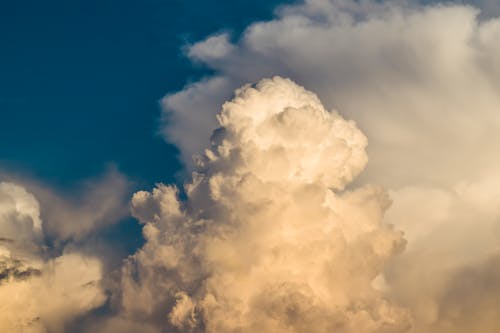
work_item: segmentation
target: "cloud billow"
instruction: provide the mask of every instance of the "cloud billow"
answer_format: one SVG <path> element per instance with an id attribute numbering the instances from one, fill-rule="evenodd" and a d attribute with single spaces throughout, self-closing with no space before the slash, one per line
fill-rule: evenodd
<path id="1" fill-rule="evenodd" d="M 345 120 L 336 111 L 326 111 L 317 96 L 287 79 L 276 77 L 237 90 L 233 99 L 225 103 L 217 117 L 221 128 L 214 132 L 211 145 L 197 160 L 197 165 L 191 181 L 185 185 L 187 199 L 182 201 L 175 186 L 160 185 L 151 192 L 137 192 L 132 199 L 133 214 L 144 224 L 145 245 L 124 265 L 121 287 L 121 316 L 132 322 L 144 321 L 157 324 L 160 331 L 207 332 L 403 332 L 411 327 L 411 319 L 407 310 L 386 299 L 374 285 L 374 281 L 388 261 L 404 249 L 405 242 L 401 233 L 383 222 L 383 215 L 390 203 L 387 194 L 378 187 L 370 186 L 349 190 L 343 190 L 366 165 L 366 138 L 352 121 Z"/>
<path id="2" fill-rule="evenodd" d="M 66 324 L 78 317 L 102 305 L 106 298 L 101 284 L 102 274 L 102 265 L 99 260 L 75 251 L 65 251 L 60 255 L 51 257 L 44 244 L 43 222 L 40 218 L 40 207 L 37 199 L 24 188 L 14 183 L 0 182 L 0 307 L 0 332 L 23 332 L 30 333 L 63 332 Z"/>
<path id="3" fill-rule="evenodd" d="M 115 246 L 99 236 L 126 217 L 129 182 L 113 169 L 98 181 L 86 182 L 78 195 L 65 197 L 45 187 L 18 178 L 0 183 L 0 331 L 38 333 L 67 331 L 109 333 L 266 332 L 413 333 L 495 333 L 500 324 L 498 293 L 500 289 L 500 155 L 497 148 L 500 137 L 500 19 L 495 17 L 499 7 L 491 0 L 470 1 L 482 5 L 483 11 L 465 4 L 423 4 L 416 1 L 310 0 L 278 8 L 272 20 L 251 24 L 236 40 L 227 33 L 214 34 L 185 48 L 187 57 L 215 73 L 163 98 L 164 133 L 167 140 L 178 146 L 190 175 L 183 188 L 159 183 L 153 190 L 136 192 L 130 202 L 132 213 L 143 226 L 144 245 L 122 263 Z"/>
<path id="4" fill-rule="evenodd" d="M 500 27 L 496 3 L 489 1 L 469 1 L 470 5 L 454 2 L 443 4 L 414 1 L 307 0 L 297 4 L 280 7 L 272 20 L 252 24 L 236 39 L 225 33 L 213 35 L 190 46 L 187 53 L 189 57 L 213 70 L 214 74 L 188 85 L 181 91 L 166 95 L 162 102 L 164 115 L 168 120 L 163 128 L 166 138 L 180 146 L 187 168 L 195 168 L 191 155 L 202 150 L 217 125 L 215 115 L 234 87 L 276 75 L 288 77 L 317 93 L 326 106 L 340 110 L 344 116 L 354 119 L 370 143 L 367 149 L 370 160 L 362 174 L 353 182 L 357 185 L 375 183 L 387 188 L 393 203 L 386 212 L 384 222 L 404 231 L 408 242 L 405 251 L 387 264 L 376 282 L 387 297 L 402 305 L 412 314 L 414 332 L 460 333 L 466 329 L 494 333 L 500 322 L 497 305 L 483 290 L 498 291 L 497 268 L 484 269 L 485 263 L 497 264 L 500 251 L 500 213 L 499 209 L 500 159 L 498 144 L 500 140 L 500 49 L 499 45 Z M 463 274 L 470 271 L 475 281 L 485 281 L 476 287 L 469 285 L 467 291 L 469 302 L 462 300 L 458 281 L 464 281 Z M 210 52 L 215 44 L 219 52 Z M 482 10 L 471 5 L 480 5 Z"/>

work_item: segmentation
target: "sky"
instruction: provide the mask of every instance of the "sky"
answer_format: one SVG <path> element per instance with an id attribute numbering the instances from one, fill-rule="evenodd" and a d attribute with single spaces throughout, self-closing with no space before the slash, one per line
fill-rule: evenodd
<path id="1" fill-rule="evenodd" d="M 179 90 L 188 82 L 206 75 L 210 70 L 202 66 L 193 65 L 183 54 L 183 46 L 218 31 L 240 32 L 250 22 L 270 18 L 277 1 L 232 1 L 219 7 L 216 1 L 202 1 L 193 6 L 188 2 L 179 0 L 157 1 L 57 1 L 42 2 L 29 0 L 18 2 L 0 1 L 0 28 L 1 32 L 0 75 L 0 171 L 42 183 L 66 195 L 76 196 L 82 183 L 102 175 L 111 167 L 121 171 L 133 185 L 130 190 L 151 186 L 158 182 L 177 182 L 176 174 L 183 170 L 178 158 L 178 150 L 160 135 L 160 99 L 166 92 Z M 140 230 L 134 221 L 129 221 L 110 232 L 113 241 L 127 239 L 129 251 L 141 242 Z"/>
<path id="2" fill-rule="evenodd" d="M 219 6 L 216 1 L 203 1 L 194 5 L 185 1 L 149 1 L 51 1 L 42 3 L 38 1 L 2 2 L 0 6 L 2 38 L 1 67 L 1 91 L 0 100 L 2 112 L 1 136 L 2 167 L 21 171 L 55 185 L 63 187 L 76 181 L 97 175 L 110 163 L 140 182 L 149 185 L 161 180 L 168 181 L 180 166 L 176 159 L 177 151 L 158 135 L 159 109 L 158 100 L 167 92 L 181 89 L 186 83 L 207 74 L 208 69 L 194 66 L 183 56 L 182 48 L 187 42 L 199 40 L 212 33 L 223 30 L 238 32 L 252 21 L 270 18 L 277 1 L 235 1 Z"/>
<path id="3" fill-rule="evenodd" d="M 0 1 L 0 300 L 0 331 L 38 333 L 82 332 L 220 333 L 231 332 L 453 333 L 470 332 L 496 333 L 500 316 L 500 156 L 496 145 L 500 138 L 500 5 L 496 1 L 480 0 L 442 2 L 409 0 L 203 1 L 160 0 L 78 1 Z"/>

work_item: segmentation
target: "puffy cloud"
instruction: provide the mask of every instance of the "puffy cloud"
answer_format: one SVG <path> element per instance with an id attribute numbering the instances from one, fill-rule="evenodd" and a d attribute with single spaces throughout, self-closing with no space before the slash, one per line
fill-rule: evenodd
<path id="1" fill-rule="evenodd" d="M 377 332 L 407 332 L 411 326 L 411 319 L 407 311 L 384 297 L 383 293 L 374 287 L 374 281 L 391 259 L 403 250 L 405 242 L 401 233 L 383 222 L 383 215 L 390 203 L 387 194 L 379 187 L 369 186 L 348 190 L 344 189 L 366 165 L 366 139 L 353 122 L 343 119 L 336 111 L 326 111 L 317 96 L 287 79 L 275 77 L 237 90 L 233 99 L 225 103 L 217 117 L 220 126 L 212 135 L 210 147 L 196 159 L 196 169 L 190 182 L 185 185 L 186 200 L 179 200 L 179 190 L 174 186 L 160 185 L 151 192 L 137 192 L 132 199 L 133 214 L 144 224 L 145 245 L 127 261 L 122 271 L 120 317 L 138 323 L 145 322 L 156 323 L 158 331 L 207 332 Z"/>
<path id="2" fill-rule="evenodd" d="M 216 62 L 206 58 L 206 64 L 217 71 L 216 76 L 189 86 L 181 92 L 167 96 L 164 100 L 165 111 L 171 121 L 166 129 L 168 138 L 180 146 L 187 162 L 193 153 L 200 151 L 214 128 L 214 122 L 205 120 L 216 115 L 219 104 L 229 96 L 233 87 L 258 80 L 262 77 L 278 74 L 289 77 L 314 90 L 330 107 L 334 106 L 358 123 L 370 140 L 370 161 L 365 178 L 375 179 L 391 186 L 401 186 L 411 182 L 429 181 L 455 183 L 458 177 L 477 171 L 475 167 L 489 165 L 492 158 L 485 153 L 494 149 L 500 120 L 497 111 L 499 103 L 499 51 L 497 40 L 500 25 L 498 20 L 478 21 L 476 8 L 458 5 L 413 7 L 386 3 L 379 5 L 369 2 L 331 1 L 321 0 L 282 9 L 277 18 L 271 21 L 250 25 L 234 46 L 235 50 Z"/>
<path id="3" fill-rule="evenodd" d="M 19 277 L 12 276 L 0 284 L 0 294 L 2 301 L 0 315 L 0 330 L 7 332 L 64 332 L 64 326 L 68 321 L 93 309 L 103 304 L 105 296 L 99 282 L 101 278 L 101 269 L 100 264 L 97 260 L 84 257 L 78 254 L 66 254 L 45 262 L 36 270 L 36 274 L 24 274 Z"/>
<path id="4" fill-rule="evenodd" d="M 34 241 L 40 241 L 42 234 L 42 224 L 39 212 L 39 204 L 33 195 L 29 193 L 23 188 L 14 184 L 2 182 L 0 185 L 0 214 L 2 234 L 2 241 L 8 242 L 15 238 L 22 237 L 23 240 Z"/>
<path id="5" fill-rule="evenodd" d="M 376 286 L 412 311 L 416 332 L 462 332 L 466 328 L 492 333 L 496 323 L 492 318 L 499 308 L 483 290 L 497 291 L 498 283 L 493 277 L 497 268 L 485 269 L 482 263 L 498 264 L 493 258 L 499 250 L 498 184 L 500 165 L 497 143 L 500 139 L 500 43 L 500 22 L 494 4 L 487 1 L 469 1 L 483 10 L 461 4 L 420 4 L 416 1 L 390 1 L 308 0 L 301 3 L 280 8 L 273 20 L 251 24 L 225 54 L 217 57 L 203 56 L 203 47 L 197 48 L 196 55 L 186 53 L 194 60 L 203 62 L 216 73 L 164 98 L 164 114 L 171 120 L 165 128 L 166 137 L 180 146 L 188 165 L 191 153 L 200 151 L 217 125 L 207 120 L 218 112 L 217 105 L 226 99 L 233 87 L 276 74 L 289 77 L 315 91 L 328 107 L 338 108 L 344 115 L 355 120 L 368 138 L 370 162 L 355 184 L 378 183 L 389 189 L 394 203 L 388 211 L 386 221 L 403 230 L 408 240 L 408 250 L 389 264 L 376 281 Z M 475 296 L 462 303 L 459 287 L 465 272 L 483 284 Z M 265 168 L 265 162 L 258 161 L 259 167 Z"/>
<path id="6" fill-rule="evenodd" d="M 110 167 L 99 176 L 79 181 L 64 188 L 56 187 L 38 181 L 28 177 L 10 172 L 0 172 L 0 178 L 16 184 L 25 191 L 29 191 L 29 195 L 36 198 L 36 211 L 40 220 L 43 220 L 43 236 L 47 247 L 43 250 L 52 257 L 60 254 L 64 251 L 81 253 L 87 256 L 97 257 L 102 263 L 106 284 L 110 283 L 114 276 L 112 271 L 120 268 L 123 259 L 127 257 L 133 249 L 143 243 L 135 221 L 131 219 L 129 204 L 132 193 L 132 182 L 128 179 L 114 167 Z M 17 235 L 29 235 L 28 231 L 24 230 Z"/>
<path id="7" fill-rule="evenodd" d="M 39 212 L 39 204 L 35 197 L 23 188 L 12 183 L 0 182 L 0 256 L 2 259 L 0 262 L 0 281 L 26 277 L 37 272 L 36 263 L 39 254 L 42 250 L 43 235 L 42 228 L 42 223 Z M 12 252 L 17 254 L 20 258 L 12 258 Z"/>
<path id="8" fill-rule="evenodd" d="M 195 59 L 204 62 L 209 61 L 213 61 L 217 59 L 225 58 L 233 49 L 233 45 L 229 41 L 229 36 L 226 32 L 222 34 L 212 36 L 201 42 L 196 43 L 188 49 L 188 54 L 191 59 Z"/>
<path id="9" fill-rule="evenodd" d="M 36 198 L 22 187 L 12 183 L 0 182 L 0 332 L 63 332 L 66 322 L 103 304 L 105 297 L 100 281 L 102 277 L 102 270 L 100 261 L 75 252 L 66 252 L 54 258 L 50 258 L 44 243 L 43 224 L 40 217 L 39 204 Z"/>

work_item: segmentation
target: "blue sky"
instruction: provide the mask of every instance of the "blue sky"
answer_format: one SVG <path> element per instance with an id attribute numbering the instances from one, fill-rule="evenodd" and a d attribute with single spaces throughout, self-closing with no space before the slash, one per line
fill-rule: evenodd
<path id="1" fill-rule="evenodd" d="M 142 186 L 161 181 L 170 182 L 180 166 L 175 147 L 168 145 L 158 133 L 160 112 L 158 100 L 167 93 L 181 89 L 186 83 L 207 74 L 207 69 L 193 66 L 182 54 L 182 46 L 200 39 L 211 33 L 226 30 L 236 33 L 255 20 L 269 19 L 277 1 L 226 1 L 222 7 L 220 1 L 147 0 L 143 1 L 91 0 L 63 1 L 59 0 L 43 1 L 0 1 L 1 50 L 0 55 L 0 166 L 10 171 L 20 172 L 62 189 L 77 181 L 100 174 L 110 164 L 114 164 L 122 172 Z"/>

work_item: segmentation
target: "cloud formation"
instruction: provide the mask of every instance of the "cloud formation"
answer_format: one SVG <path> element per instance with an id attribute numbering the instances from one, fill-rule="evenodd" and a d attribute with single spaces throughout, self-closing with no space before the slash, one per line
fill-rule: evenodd
<path id="1" fill-rule="evenodd" d="M 225 103 L 217 117 L 220 127 L 212 134 L 211 145 L 197 160 L 197 165 L 191 181 L 185 185 L 186 200 L 179 200 L 179 190 L 173 186 L 160 185 L 151 192 L 137 192 L 132 199 L 133 214 L 144 224 L 145 245 L 123 267 L 121 305 L 122 315 L 132 321 L 156 322 L 159 331 L 204 332 L 369 332 L 404 332 L 410 328 L 411 320 L 406 310 L 389 301 L 374 286 L 374 281 L 388 261 L 403 250 L 405 242 L 401 233 L 382 221 L 383 215 L 390 203 L 387 194 L 379 187 L 369 186 L 348 190 L 344 189 L 366 165 L 366 138 L 352 121 L 345 120 L 335 111 L 327 112 L 316 95 L 286 79 L 275 77 L 237 90 L 233 99 Z"/>
<path id="2" fill-rule="evenodd" d="M 117 172 L 111 171 L 97 181 L 87 183 L 77 198 L 67 198 L 43 186 L 21 181 L 0 183 L 0 332 L 63 332 L 78 319 L 103 305 L 111 292 L 109 313 L 87 317 L 79 331 L 106 333 L 236 332 L 451 333 L 472 332 L 495 333 L 500 324 L 498 293 L 500 289 L 500 157 L 496 146 L 500 139 L 500 21 L 497 3 L 486 0 L 470 1 L 484 10 L 461 4 L 426 5 L 413 1 L 308 0 L 278 9 L 273 20 L 251 24 L 236 41 L 227 33 L 213 35 L 186 48 L 186 56 L 216 73 L 163 98 L 165 126 L 163 130 L 168 140 L 178 145 L 192 175 L 183 188 L 160 184 L 150 192 L 138 191 L 131 200 L 132 213 L 143 224 L 144 246 L 124 261 L 119 274 L 102 263 L 107 261 L 90 255 L 91 239 L 126 215 L 127 180 Z M 356 122 L 345 120 L 335 109 Z"/>
<path id="3" fill-rule="evenodd" d="M 106 298 L 100 283 L 102 276 L 101 261 L 73 251 L 65 251 L 59 255 L 52 257 L 44 244 L 44 225 L 40 217 L 40 209 L 38 200 L 22 187 L 12 183 L 0 182 L 0 326 L 0 332 L 24 332 L 28 333 L 57 332 L 64 332 L 65 323 L 103 304 Z"/>
<path id="4" fill-rule="evenodd" d="M 165 130 L 168 139 L 179 145 L 188 164 L 192 154 L 200 151 L 216 126 L 215 117 L 219 106 L 231 95 L 232 88 L 276 74 L 291 78 L 315 91 L 327 105 L 338 109 L 358 123 L 370 140 L 370 163 L 366 174 L 390 186 L 401 186 L 411 182 L 437 182 L 451 184 L 466 173 L 477 173 L 476 167 L 490 165 L 491 157 L 484 152 L 494 150 L 500 120 L 497 110 L 500 103 L 498 93 L 500 72 L 498 39 L 500 20 L 478 21 L 476 8 L 460 5 L 409 6 L 386 2 L 321 1 L 305 1 L 305 4 L 282 8 L 275 20 L 250 25 L 229 51 L 217 58 L 204 56 L 207 40 L 194 44 L 188 53 L 195 61 L 201 61 L 216 71 L 216 75 L 186 87 L 183 91 L 165 97 L 163 104 L 169 121 Z"/>
<path id="5" fill-rule="evenodd" d="M 36 195 L 41 207 L 41 218 L 45 221 L 44 228 L 46 235 L 59 241 L 80 240 L 101 230 L 116 224 L 130 213 L 128 207 L 130 185 L 125 176 L 112 167 L 100 177 L 82 182 L 72 194 L 63 194 L 56 191 L 47 186 L 27 181 L 19 180 Z"/>
<path id="6" fill-rule="evenodd" d="M 307 0 L 302 3 L 281 7 L 272 21 L 253 23 L 233 44 L 225 33 L 192 45 L 187 54 L 193 61 L 200 62 L 215 71 L 214 75 L 189 85 L 180 92 L 168 95 L 163 99 L 164 113 L 168 121 L 164 129 L 167 139 L 179 145 L 187 165 L 195 167 L 190 154 L 201 151 L 217 125 L 215 115 L 234 87 L 277 74 L 288 77 L 316 92 L 328 108 L 338 109 L 347 117 L 355 120 L 368 138 L 370 162 L 355 184 L 378 183 L 388 188 L 393 204 L 387 212 L 384 222 L 404 231 L 408 242 L 407 250 L 389 263 L 376 281 L 387 297 L 403 305 L 412 313 L 414 332 L 461 332 L 467 329 L 494 333 L 498 308 L 484 290 L 499 290 L 495 277 L 496 267 L 485 267 L 498 264 L 500 219 L 497 185 L 500 178 L 500 157 L 497 146 L 500 139 L 500 49 L 499 45 L 500 27 L 496 3 L 485 1 L 470 1 L 482 9 L 462 4 L 420 4 L 415 1 L 393 1 Z M 467 282 L 468 301 L 463 300 L 459 284 L 470 280 L 483 281 L 480 287 Z M 224 52 L 210 53 L 210 45 L 215 41 L 224 46 Z"/>

